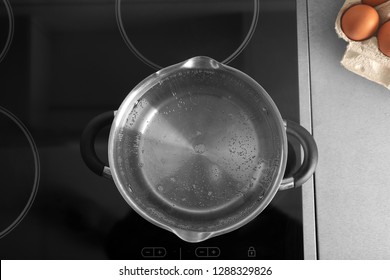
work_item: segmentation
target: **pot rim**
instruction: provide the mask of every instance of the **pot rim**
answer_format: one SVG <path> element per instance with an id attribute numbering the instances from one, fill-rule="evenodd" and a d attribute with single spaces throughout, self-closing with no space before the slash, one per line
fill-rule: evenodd
<path id="1" fill-rule="evenodd" d="M 249 76 L 237 69 L 218 62 L 211 58 L 203 56 L 197 56 L 177 64 L 162 69 L 142 80 L 125 98 L 115 115 L 110 131 L 108 145 L 108 157 L 111 174 L 115 184 L 122 196 L 132 209 L 148 221 L 162 228 L 172 232 L 182 239 L 188 242 L 199 242 L 220 235 L 230 232 L 243 226 L 251 221 L 261 213 L 270 203 L 276 194 L 281 184 L 284 175 L 287 162 L 287 138 L 285 124 L 279 111 L 275 103 L 262 86 Z M 278 124 L 276 133 L 280 136 L 280 160 L 277 173 L 274 179 L 273 184 L 267 193 L 256 208 L 249 214 L 239 221 L 228 226 L 215 231 L 208 231 L 210 232 L 188 230 L 166 224 L 152 217 L 138 206 L 136 202 L 130 197 L 119 179 L 118 172 L 115 167 L 114 150 L 115 148 L 114 141 L 123 118 L 127 118 L 127 110 L 131 105 L 131 109 L 147 90 L 154 85 L 160 80 L 170 75 L 178 69 L 185 68 L 200 68 L 204 69 L 205 67 L 212 69 L 223 68 L 227 71 L 237 73 L 244 76 L 264 99 L 269 103 L 267 105 L 268 111 L 272 111 L 275 120 Z"/>

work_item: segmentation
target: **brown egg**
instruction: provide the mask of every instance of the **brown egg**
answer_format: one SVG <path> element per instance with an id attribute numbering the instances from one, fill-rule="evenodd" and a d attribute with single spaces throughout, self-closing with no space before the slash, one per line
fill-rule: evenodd
<path id="1" fill-rule="evenodd" d="M 357 4 L 347 9 L 342 16 L 341 21 L 341 27 L 345 35 L 350 39 L 356 41 L 360 41 L 365 40 L 369 38 L 374 35 L 378 28 L 379 24 L 379 16 L 376 10 L 372 7 L 367 5 L 361 4 Z"/>
<path id="2" fill-rule="evenodd" d="M 362 0 L 362 4 L 370 5 L 371 6 L 375 6 L 379 5 L 388 1 L 389 0 Z"/>
<path id="3" fill-rule="evenodd" d="M 379 50 L 384 54 L 390 57 L 390 21 L 388 21 L 382 25 L 379 30 L 377 35 L 378 43 Z"/>

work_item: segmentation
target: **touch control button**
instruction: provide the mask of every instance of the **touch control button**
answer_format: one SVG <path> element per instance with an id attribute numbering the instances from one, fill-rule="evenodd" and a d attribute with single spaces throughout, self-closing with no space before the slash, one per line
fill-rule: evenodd
<path id="1" fill-rule="evenodd" d="M 166 252 L 167 253 L 165 248 L 163 247 L 155 247 L 154 250 L 154 256 L 160 258 L 162 258 L 166 256 Z"/>
<path id="2" fill-rule="evenodd" d="M 141 251 L 141 255 L 146 258 L 151 257 L 153 257 L 154 256 L 153 247 L 144 247 Z"/>
<path id="3" fill-rule="evenodd" d="M 211 257 L 219 257 L 220 253 L 220 249 L 217 247 L 209 247 L 208 250 L 208 256 Z"/>
<path id="4" fill-rule="evenodd" d="M 207 247 L 197 247 L 195 251 L 195 255 L 198 257 L 206 257 L 208 256 L 208 252 Z"/>
<path id="5" fill-rule="evenodd" d="M 195 255 L 198 257 L 203 258 L 211 258 L 220 256 L 220 249 L 217 247 L 197 247 L 195 251 Z"/>
<path id="6" fill-rule="evenodd" d="M 166 249 L 163 247 L 144 247 L 141 251 L 141 255 L 145 258 L 162 258 L 166 256 Z"/>

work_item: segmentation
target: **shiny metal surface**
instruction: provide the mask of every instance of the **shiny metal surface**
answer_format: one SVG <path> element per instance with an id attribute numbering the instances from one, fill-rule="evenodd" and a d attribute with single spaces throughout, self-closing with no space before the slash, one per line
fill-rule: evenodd
<path id="1" fill-rule="evenodd" d="M 103 170 L 102 176 L 108 179 L 112 179 L 111 171 L 109 167 L 105 166 Z"/>
<path id="2" fill-rule="evenodd" d="M 287 178 L 283 178 L 283 179 L 280 185 L 279 190 L 287 190 L 295 187 L 294 177 L 289 177 Z M 287 121 L 285 120 L 283 120 L 283 124 L 285 129 L 287 129 Z"/>
<path id="3" fill-rule="evenodd" d="M 264 90 L 250 78 L 241 72 L 206 57 L 197 57 L 160 71 L 144 80 L 127 97 L 117 112 L 110 134 L 109 147 L 109 160 L 113 178 L 120 191 L 129 204 L 139 213 L 152 222 L 174 232 L 184 240 L 195 242 L 232 230 L 248 222 L 260 213 L 270 201 L 278 189 L 285 168 L 287 147 L 283 122 L 275 106 Z"/>
<path id="4" fill-rule="evenodd" d="M 287 190 L 295 187 L 295 185 L 294 178 L 291 177 L 283 179 L 279 188 L 279 190 Z"/>
<path id="5" fill-rule="evenodd" d="M 308 6 L 307 0 L 296 0 L 297 28 L 297 34 L 298 38 L 297 43 L 298 47 L 299 95 L 300 124 L 313 134 L 312 123 L 312 103 L 310 73 L 309 39 Z M 302 187 L 302 205 L 303 225 L 304 259 L 318 259 L 318 254 L 316 244 L 317 243 L 315 214 L 315 186 L 314 175 Z"/>

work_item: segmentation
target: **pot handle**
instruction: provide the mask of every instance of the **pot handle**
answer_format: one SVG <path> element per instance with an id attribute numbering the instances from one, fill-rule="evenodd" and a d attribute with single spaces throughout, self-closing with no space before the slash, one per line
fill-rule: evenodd
<path id="1" fill-rule="evenodd" d="M 297 171 L 290 177 L 283 179 L 281 184 L 279 190 L 284 190 L 303 185 L 314 173 L 317 165 L 318 159 L 318 151 L 316 143 L 312 135 L 304 128 L 298 124 L 292 121 L 284 120 L 286 128 L 287 135 L 292 137 L 299 141 L 304 153 L 304 159 L 301 165 Z"/>
<path id="2" fill-rule="evenodd" d="M 94 145 L 96 137 L 99 132 L 103 128 L 109 125 L 113 122 L 115 113 L 114 111 L 109 111 L 99 115 L 95 117 L 89 122 L 85 128 L 81 137 L 80 144 L 80 149 L 81 155 L 85 163 L 89 168 L 92 171 L 98 175 L 112 179 L 111 175 L 110 168 L 104 163 L 99 159 L 96 153 Z"/>

